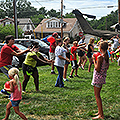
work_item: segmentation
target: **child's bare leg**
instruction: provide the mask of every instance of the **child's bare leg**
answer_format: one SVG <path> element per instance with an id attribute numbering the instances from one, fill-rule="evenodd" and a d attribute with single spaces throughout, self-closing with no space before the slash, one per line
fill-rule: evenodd
<path id="1" fill-rule="evenodd" d="M 89 61 L 88 72 L 90 72 L 92 64 L 92 58 L 89 58 Z"/>
<path id="2" fill-rule="evenodd" d="M 6 115 L 4 119 L 1 120 L 8 120 L 10 113 L 10 109 L 12 106 L 11 101 L 7 104 L 6 109 Z"/>
<path id="3" fill-rule="evenodd" d="M 68 64 L 65 64 L 64 67 L 63 78 L 66 79 L 67 70 L 68 68 Z"/>
<path id="4" fill-rule="evenodd" d="M 100 96 L 100 92 L 102 87 L 100 88 L 94 86 L 94 92 L 97 104 L 98 108 L 98 114 L 100 114 L 92 119 L 100 119 L 98 118 L 103 119 L 104 119 L 103 111 L 102 106 L 102 101 Z"/>
<path id="5" fill-rule="evenodd" d="M 87 57 L 84 55 L 83 67 L 84 67 L 87 61 Z"/>
<path id="6" fill-rule="evenodd" d="M 75 75 L 77 75 L 77 67 L 75 70 Z"/>
<path id="7" fill-rule="evenodd" d="M 72 75 L 74 71 L 74 69 L 72 69 L 70 74 L 72 77 Z"/>
<path id="8" fill-rule="evenodd" d="M 19 106 L 15 106 L 17 107 L 13 107 L 16 114 L 17 114 L 24 120 L 28 120 L 25 115 L 21 112 L 19 110 Z"/>

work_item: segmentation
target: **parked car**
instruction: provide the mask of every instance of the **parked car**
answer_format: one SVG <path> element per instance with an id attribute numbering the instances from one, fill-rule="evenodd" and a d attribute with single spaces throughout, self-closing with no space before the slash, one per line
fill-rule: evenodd
<path id="1" fill-rule="evenodd" d="M 26 47 L 29 47 L 30 46 L 32 42 L 38 42 L 40 47 L 39 50 L 40 52 L 46 54 L 48 57 L 49 55 L 49 51 L 50 47 L 44 42 L 40 40 L 36 39 L 15 39 L 15 43 L 23 45 Z"/>
<path id="2" fill-rule="evenodd" d="M 12 66 L 17 67 L 19 67 L 19 59 L 15 56 L 13 56 L 12 65 Z M 4 43 L 0 43 L 0 56 L 1 54 L 1 49 L 4 45 Z"/>
<path id="3" fill-rule="evenodd" d="M 25 53 L 17 58 L 19 58 L 20 65 L 19 63 L 20 68 L 21 67 L 23 62 L 24 62 L 25 58 L 27 53 Z M 26 50 L 28 48 L 20 44 L 13 44 L 16 46 L 20 49 L 22 50 Z M 46 64 L 42 62 L 38 62 L 37 65 L 38 66 L 46 65 Z M 45 54 L 40 52 L 42 56 L 48 59 L 48 56 Z"/>

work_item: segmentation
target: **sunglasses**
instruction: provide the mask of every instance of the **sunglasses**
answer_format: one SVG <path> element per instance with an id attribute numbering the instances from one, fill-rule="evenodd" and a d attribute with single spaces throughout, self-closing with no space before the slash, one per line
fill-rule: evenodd
<path id="1" fill-rule="evenodd" d="M 14 40 L 14 38 L 11 38 L 11 40 Z"/>

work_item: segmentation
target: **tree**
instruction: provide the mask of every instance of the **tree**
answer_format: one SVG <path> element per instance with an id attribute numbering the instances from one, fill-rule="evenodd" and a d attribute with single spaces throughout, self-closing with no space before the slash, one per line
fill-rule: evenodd
<path id="1" fill-rule="evenodd" d="M 48 14 L 46 15 L 49 15 L 49 17 L 60 17 L 60 12 L 56 12 L 56 10 L 52 9 L 46 13 Z"/>
<path id="2" fill-rule="evenodd" d="M 15 36 L 15 32 L 14 25 L 10 24 L 8 25 L 4 25 L 6 26 L 0 25 L 0 40 L 4 40 L 5 38 L 5 36 L 10 35 L 11 35 Z M 21 29 L 21 28 L 18 27 L 18 36 L 21 37 L 23 32 Z"/>
<path id="3" fill-rule="evenodd" d="M 35 15 L 36 13 L 37 15 L 37 8 L 35 8 L 31 6 L 31 2 L 27 2 L 27 0 L 19 0 L 16 2 L 17 14 L 18 18 L 28 18 Z M 3 12 L 0 14 L 0 18 L 5 18 L 5 16 L 8 16 L 9 18 L 13 18 L 14 13 L 13 10 L 13 2 L 9 0 L 4 1 L 6 2 L 2 1 L 0 4 L 0 9 L 1 7 L 0 12 Z"/>
<path id="4" fill-rule="evenodd" d="M 66 13 L 65 16 L 65 18 L 75 18 L 75 16 L 71 11 L 70 13 Z"/>

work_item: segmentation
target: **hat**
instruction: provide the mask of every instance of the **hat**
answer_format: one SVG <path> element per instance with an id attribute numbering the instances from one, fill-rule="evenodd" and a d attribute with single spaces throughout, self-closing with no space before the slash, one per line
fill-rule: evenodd
<path id="1" fill-rule="evenodd" d="M 58 34 L 59 33 L 55 32 L 51 35 L 53 36 L 58 35 Z"/>

